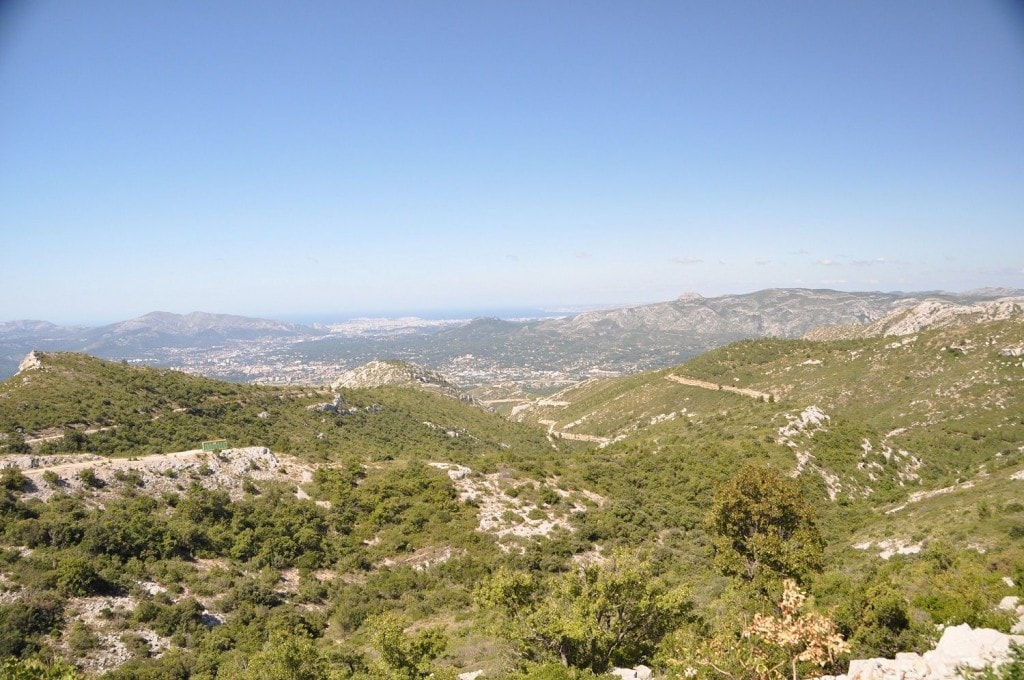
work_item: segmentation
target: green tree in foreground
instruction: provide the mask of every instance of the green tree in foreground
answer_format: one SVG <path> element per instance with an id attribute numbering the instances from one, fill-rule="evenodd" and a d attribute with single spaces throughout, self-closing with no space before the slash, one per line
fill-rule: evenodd
<path id="1" fill-rule="evenodd" d="M 776 470 L 746 465 L 732 478 L 717 488 L 706 522 L 713 537 L 716 564 L 725 575 L 734 575 L 763 587 L 766 581 L 777 581 L 786 577 L 799 580 L 820 567 L 823 548 L 823 542 L 815 523 L 813 508 L 801 498 L 800 488 L 795 481 L 782 477 Z"/>
<path id="2" fill-rule="evenodd" d="M 397 615 L 386 613 L 373 618 L 369 623 L 373 645 L 380 656 L 371 669 L 370 676 L 375 679 L 388 680 L 421 680 L 427 678 L 454 678 L 454 672 L 441 671 L 433 667 L 433 661 L 447 649 L 448 640 L 441 630 L 436 628 L 428 629 L 412 637 L 404 632 L 404 623 Z"/>
<path id="3" fill-rule="evenodd" d="M 0 470 L 0 487 L 12 491 L 22 491 L 29 485 L 29 481 L 20 468 L 14 465 L 10 465 Z"/>
<path id="4" fill-rule="evenodd" d="M 73 666 L 60 662 L 55 662 L 49 665 L 35 659 L 18 660 L 13 658 L 0 662 L 0 680 L 80 680 L 82 677 Z"/>
<path id="5" fill-rule="evenodd" d="M 661 639 L 687 616 L 691 608 L 683 588 L 668 588 L 653 574 L 651 564 L 626 551 L 617 551 L 605 562 L 544 579 L 527 573 L 502 570 L 490 578 L 477 592 L 477 602 L 498 612 L 501 622 L 499 632 L 516 646 L 525 658 L 531 660 L 558 659 L 562 664 L 601 673 L 613 665 L 633 665 L 650 659 Z"/>
<path id="6" fill-rule="evenodd" d="M 273 634 L 262 650 L 247 659 L 237 658 L 217 672 L 217 680 L 327 680 L 328 676 L 327 663 L 312 640 L 300 635 Z"/>

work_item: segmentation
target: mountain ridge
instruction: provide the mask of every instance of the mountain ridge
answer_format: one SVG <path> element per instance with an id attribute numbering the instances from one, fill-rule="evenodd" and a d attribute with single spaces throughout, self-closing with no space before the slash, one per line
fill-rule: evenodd
<path id="1" fill-rule="evenodd" d="M 816 328 L 876 322 L 898 309 L 932 299 L 953 304 L 974 304 L 996 299 L 1012 289 L 978 289 L 961 293 L 844 292 L 827 289 L 775 288 L 742 294 L 708 297 L 688 292 L 671 301 L 591 311 L 556 319 L 514 320 L 482 317 L 442 326 L 433 325 L 355 336 L 333 332 L 329 326 L 299 324 L 226 314 L 152 312 L 140 317 L 95 328 L 64 327 L 42 321 L 0 322 L 0 378 L 14 373 L 19 361 L 30 351 L 84 351 L 103 357 L 182 369 L 212 377 L 242 381 L 331 383 L 340 372 L 376 359 L 396 358 L 441 371 L 466 390 L 503 382 L 534 390 L 562 387 L 592 375 L 626 374 L 668 366 L 729 342 L 754 337 L 800 337 Z M 332 370 L 310 369 L 296 377 L 295 365 L 336 367 Z M 250 370 L 263 357 L 273 357 L 257 376 Z"/>
<path id="2" fill-rule="evenodd" d="M 99 325 L 64 325 L 41 319 L 14 319 L 0 322 L 0 338 L 22 332 L 47 331 L 75 332 L 125 329 L 133 331 L 142 328 L 167 331 L 194 332 L 209 330 L 221 332 L 242 329 L 256 329 L 285 332 L 318 330 L 317 325 L 286 322 L 263 316 L 252 316 L 221 312 L 196 311 L 181 313 L 153 310 L 137 317 Z M 981 287 L 961 292 L 937 291 L 886 292 L 878 291 L 841 291 L 825 288 L 767 288 L 747 293 L 729 294 L 708 297 L 698 292 L 684 292 L 673 300 L 596 309 L 541 321 L 546 322 L 559 322 L 568 319 L 594 319 L 623 312 L 685 304 L 717 307 L 730 300 L 767 298 L 779 294 L 814 294 L 848 299 L 868 297 L 886 300 L 927 298 L 932 297 L 965 301 L 1024 296 L 1024 290 L 1005 287 Z M 493 316 L 479 316 L 466 320 L 481 325 L 518 324 L 523 323 Z"/>
<path id="3" fill-rule="evenodd" d="M 441 626 L 453 646 L 444 663 L 458 669 L 486 668 L 487 677 L 523 677 L 502 670 L 505 649 L 484 626 L 491 612 L 472 604 L 488 572 L 533 576 L 614 562 L 615 547 L 657 551 L 660 578 L 692 585 L 695 613 L 718 622 L 733 598 L 726 577 L 717 572 L 706 517 L 719 485 L 748 464 L 772 468 L 816 508 L 826 547 L 826 571 L 808 581 L 815 608 L 834 617 L 863 657 L 926 647 L 938 624 L 1010 625 L 1010 612 L 994 610 L 1001 598 L 1021 594 L 1024 462 L 1024 423 L 1020 416 L 1024 361 L 1001 350 L 1024 343 L 1024 320 L 1017 317 L 922 331 L 912 336 L 820 342 L 797 339 L 748 339 L 659 371 L 583 384 L 540 401 L 528 427 L 420 389 L 396 386 L 323 389 L 242 385 L 71 354 L 32 354 L 42 366 L 0 383 L 0 448 L 12 451 L 0 463 L 24 468 L 7 474 L 3 575 L 10 608 L 33 604 L 34 587 L 65 593 L 67 623 L 59 637 L 18 633 L 104 671 L 126 662 L 102 656 L 116 647 L 119 620 L 173 658 L 207 664 L 205 636 L 256 634 L 246 626 L 273 616 L 307 617 L 320 646 L 362 656 L 377 613 L 396 610 L 417 627 Z M 107 606 L 111 587 L 119 588 L 124 614 L 109 621 L 86 613 Z M 864 618 L 878 602 L 900 615 L 891 629 Z M 174 636 L 164 619 L 188 606 L 190 634 Z M 62 575 L 83 562 L 97 574 L 80 585 Z M 127 665 L 120 678 L 163 661 L 146 653 Z M 220 665 L 255 653 L 247 647 L 216 653 Z M 107 540 L 105 530 L 142 531 L 140 541 Z M 209 454 L 194 449 L 216 437 L 233 447 Z M 74 646 L 84 627 L 99 639 L 82 653 Z M 259 597 L 259 617 L 245 603 Z"/>

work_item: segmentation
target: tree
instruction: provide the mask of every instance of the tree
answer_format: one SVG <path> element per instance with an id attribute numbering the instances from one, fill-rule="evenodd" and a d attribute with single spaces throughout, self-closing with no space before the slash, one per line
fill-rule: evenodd
<path id="1" fill-rule="evenodd" d="M 326 661 L 312 640 L 300 635 L 275 634 L 270 637 L 262 650 L 247 659 L 241 656 L 236 657 L 219 669 L 217 675 L 218 680 L 325 680 L 329 677 Z"/>
<path id="2" fill-rule="evenodd" d="M 71 554 L 61 559 L 56 570 L 56 584 L 59 592 L 67 596 L 85 596 L 95 594 L 103 590 L 106 586 L 105 582 L 95 569 L 91 560 L 77 554 Z"/>
<path id="3" fill-rule="evenodd" d="M 755 614 L 753 623 L 744 630 L 743 635 L 747 638 L 756 636 L 784 651 L 790 667 L 792 680 L 798 680 L 798 664 L 810 663 L 821 668 L 849 651 L 850 647 L 842 638 L 835 624 L 831 619 L 816 612 L 802 612 L 806 597 L 793 580 L 787 579 L 784 584 L 784 593 L 778 605 L 779 616 L 769 616 L 759 613 Z"/>
<path id="4" fill-rule="evenodd" d="M 14 602 L 0 605 L 0 658 L 11 656 L 22 656 L 39 651 L 42 645 L 38 637 L 48 633 L 62 622 L 63 602 L 55 593 L 46 593 L 29 593 Z"/>
<path id="5" fill-rule="evenodd" d="M 66 452 L 74 452 L 87 450 L 89 446 L 89 438 L 87 434 L 77 429 L 68 427 L 64 431 L 62 439 L 60 441 L 59 450 Z"/>
<path id="6" fill-rule="evenodd" d="M 783 586 L 783 595 L 777 605 L 778 613 L 775 617 L 756 612 L 751 623 L 744 625 L 732 620 L 733 630 L 721 630 L 711 637 L 694 635 L 692 630 L 678 630 L 663 650 L 663 661 L 679 675 L 690 678 L 725 678 L 729 680 L 785 680 L 789 677 L 798 680 L 801 670 L 820 675 L 823 668 L 850 651 L 832 618 L 813 611 L 803 611 L 806 597 L 793 580 L 785 579 Z"/>
<path id="7" fill-rule="evenodd" d="M 420 680 L 433 677 L 440 677 L 432 662 L 444 652 L 448 644 L 447 638 L 439 628 L 427 629 L 412 637 L 404 632 L 404 623 L 397 615 L 386 613 L 375 617 L 368 624 L 373 644 L 379 655 L 378 659 L 371 670 L 371 676 L 385 680 Z"/>
<path id="8" fill-rule="evenodd" d="M 48 665 L 37 659 L 27 659 L 21 660 L 10 658 L 0 662 L 0 678 L 11 680 L 78 680 L 82 677 L 73 666 L 57 661 Z"/>
<path id="9" fill-rule="evenodd" d="M 17 430 L 11 432 L 0 434 L 0 450 L 6 447 L 6 452 L 14 454 L 19 453 L 31 453 L 31 446 L 26 442 L 22 433 Z"/>
<path id="10" fill-rule="evenodd" d="M 14 465 L 10 465 L 0 470 L 0 487 L 13 491 L 23 491 L 29 486 L 30 482 L 18 466 Z"/>
<path id="11" fill-rule="evenodd" d="M 684 588 L 668 588 L 654 575 L 650 563 L 626 551 L 617 551 L 603 564 L 583 567 L 546 579 L 521 572 L 499 571 L 478 590 L 476 601 L 497 611 L 502 621 L 499 632 L 517 646 L 525 658 L 535 660 L 554 657 L 564 665 L 604 673 L 612 664 L 633 665 L 649 658 L 664 635 L 678 625 L 691 610 Z"/>
<path id="12" fill-rule="evenodd" d="M 922 646 L 926 639 L 922 631 L 913 626 L 907 602 L 900 589 L 888 582 L 879 582 L 868 587 L 863 593 L 863 603 L 855 629 L 849 639 L 858 653 L 892 658 L 897 652 L 910 650 Z"/>
<path id="13" fill-rule="evenodd" d="M 776 470 L 746 465 L 734 477 L 718 487 L 706 523 L 713 536 L 716 565 L 727 575 L 736 575 L 761 587 L 767 582 L 789 577 L 799 580 L 820 567 L 823 543 L 815 523 L 813 508 L 801 498 L 799 486 L 792 480 L 781 477 Z"/>

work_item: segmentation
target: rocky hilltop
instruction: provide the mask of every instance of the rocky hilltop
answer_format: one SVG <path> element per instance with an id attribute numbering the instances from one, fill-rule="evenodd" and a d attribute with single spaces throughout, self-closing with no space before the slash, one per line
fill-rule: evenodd
<path id="1" fill-rule="evenodd" d="M 941 299 L 929 299 L 918 301 L 908 300 L 897 304 L 897 308 L 872 323 L 818 328 L 806 333 L 805 338 L 811 340 L 829 340 L 894 336 L 907 336 L 927 330 L 969 325 L 991 321 L 999 321 L 1024 317 L 1024 296 L 1011 296 L 992 300 L 973 302 L 960 302 Z"/>
<path id="2" fill-rule="evenodd" d="M 370 362 L 345 373 L 331 385 L 334 389 L 373 388 L 389 386 L 414 387 L 464 401 L 473 401 L 467 395 L 440 373 L 409 362 L 397 360 L 382 360 Z"/>

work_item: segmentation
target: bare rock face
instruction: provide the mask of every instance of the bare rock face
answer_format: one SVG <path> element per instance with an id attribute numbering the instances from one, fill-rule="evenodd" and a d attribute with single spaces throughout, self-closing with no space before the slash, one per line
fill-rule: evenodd
<path id="1" fill-rule="evenodd" d="M 936 648 L 921 655 L 914 653 L 898 653 L 894 659 L 860 659 L 851 661 L 847 674 L 833 677 L 827 676 L 819 680 L 894 680 L 954 680 L 960 677 L 958 669 L 980 670 L 988 665 L 997 666 L 1010 659 L 1010 642 L 1024 644 L 1024 636 L 1004 634 L 992 629 L 973 629 L 966 624 L 946 628 Z"/>
<path id="2" fill-rule="evenodd" d="M 938 299 L 910 301 L 872 323 L 865 325 L 815 329 L 804 336 L 809 340 L 830 340 L 861 337 L 908 336 L 925 330 L 949 327 L 965 323 L 995 321 L 1024 317 L 1024 297 L 1016 296 L 967 304 Z"/>
<path id="3" fill-rule="evenodd" d="M 1024 309 L 1024 298 L 1005 298 L 997 300 L 968 305 L 962 305 L 941 301 L 930 300 L 922 302 L 904 311 L 891 314 L 869 327 L 875 335 L 896 336 L 911 335 L 925 329 L 944 327 L 954 325 L 966 317 L 973 317 L 983 321 L 993 321 L 1019 317 Z"/>
<path id="4" fill-rule="evenodd" d="M 41 354 L 36 351 L 32 351 L 19 363 L 18 373 L 42 368 Z"/>

